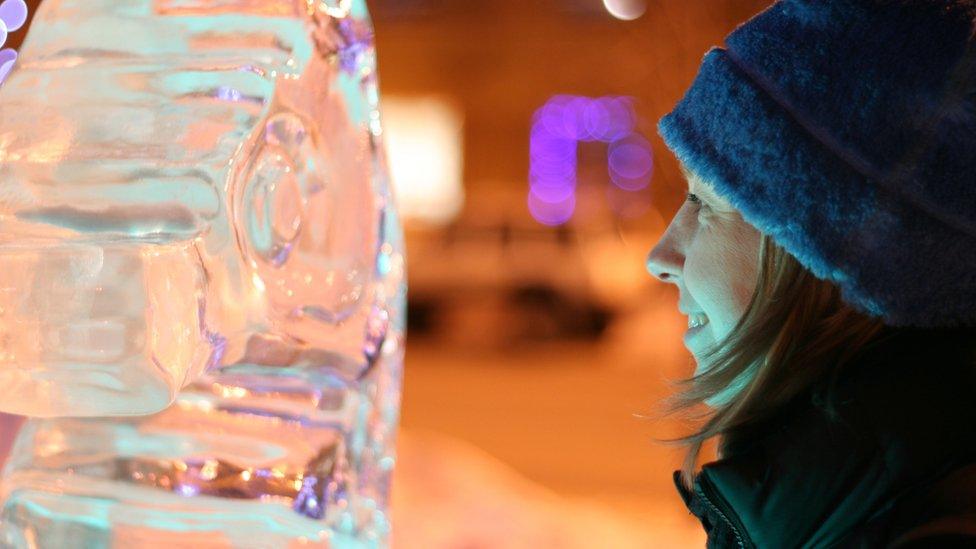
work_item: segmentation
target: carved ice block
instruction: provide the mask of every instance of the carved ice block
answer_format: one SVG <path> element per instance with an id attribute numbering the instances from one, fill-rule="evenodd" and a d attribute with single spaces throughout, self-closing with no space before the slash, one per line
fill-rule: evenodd
<path id="1" fill-rule="evenodd" d="M 389 187 L 383 151 L 371 25 L 363 0 L 44 0 L 15 68 L 0 91 L 0 410 L 34 417 L 22 427 L 0 481 L 0 543 L 16 547 L 384 547 L 390 531 L 386 511 L 398 416 L 404 331 L 405 278 L 401 230 Z"/>
<path id="2" fill-rule="evenodd" d="M 250 0 L 46 0 L 41 6 L 16 68 L 0 91 L 0 410 L 34 416 L 92 416 L 146 414 L 166 408 L 181 388 L 208 372 L 239 363 L 298 366 L 326 364 L 350 380 L 367 368 L 388 331 L 390 308 L 402 276 L 402 257 L 382 157 L 371 27 L 362 1 Z"/>

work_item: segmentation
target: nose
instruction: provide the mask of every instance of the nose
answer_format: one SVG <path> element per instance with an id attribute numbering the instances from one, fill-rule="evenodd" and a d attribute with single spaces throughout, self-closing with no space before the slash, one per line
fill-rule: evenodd
<path id="1" fill-rule="evenodd" d="M 679 242 L 677 236 L 676 224 L 672 221 L 662 237 L 649 253 L 646 260 L 646 268 L 651 275 L 664 282 L 676 283 L 682 271 L 684 260 L 684 254 L 680 251 Z"/>

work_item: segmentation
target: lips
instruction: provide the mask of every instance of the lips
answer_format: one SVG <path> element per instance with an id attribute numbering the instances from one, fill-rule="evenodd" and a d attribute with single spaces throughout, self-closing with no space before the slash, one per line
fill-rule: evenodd
<path id="1" fill-rule="evenodd" d="M 697 341 L 708 328 L 708 323 L 692 328 L 690 328 L 686 331 L 683 338 L 685 345 L 690 349 L 700 347 Z"/>

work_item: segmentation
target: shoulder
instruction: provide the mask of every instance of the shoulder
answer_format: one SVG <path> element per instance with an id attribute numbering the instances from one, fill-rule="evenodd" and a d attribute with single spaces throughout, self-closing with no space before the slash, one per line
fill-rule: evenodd
<path id="1" fill-rule="evenodd" d="M 926 487 L 897 505 L 896 518 L 892 538 L 888 547 L 892 549 L 912 549 L 926 547 L 976 547 L 976 464 L 970 464 L 955 469 L 931 485 Z"/>
<path id="2" fill-rule="evenodd" d="M 964 514 L 959 516 L 944 517 L 930 521 L 912 529 L 891 542 L 887 549 L 966 548 L 976 547 L 976 514 Z"/>

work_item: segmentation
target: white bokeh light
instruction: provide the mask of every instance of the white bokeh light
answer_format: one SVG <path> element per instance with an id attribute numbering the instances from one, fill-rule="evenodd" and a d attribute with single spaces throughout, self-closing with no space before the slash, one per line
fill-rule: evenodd
<path id="1" fill-rule="evenodd" d="M 458 215 L 464 202 L 464 192 L 462 182 L 462 133 L 463 117 L 459 109 L 450 102 L 438 97 L 404 97 L 386 95 L 383 101 L 383 127 L 393 186 L 395 190 L 400 213 L 404 220 L 414 220 L 437 225 L 448 223 Z"/>
<path id="2" fill-rule="evenodd" d="M 603 3 L 608 12 L 615 18 L 623 20 L 635 20 L 645 13 L 646 9 L 646 4 L 645 0 L 603 0 Z"/>

